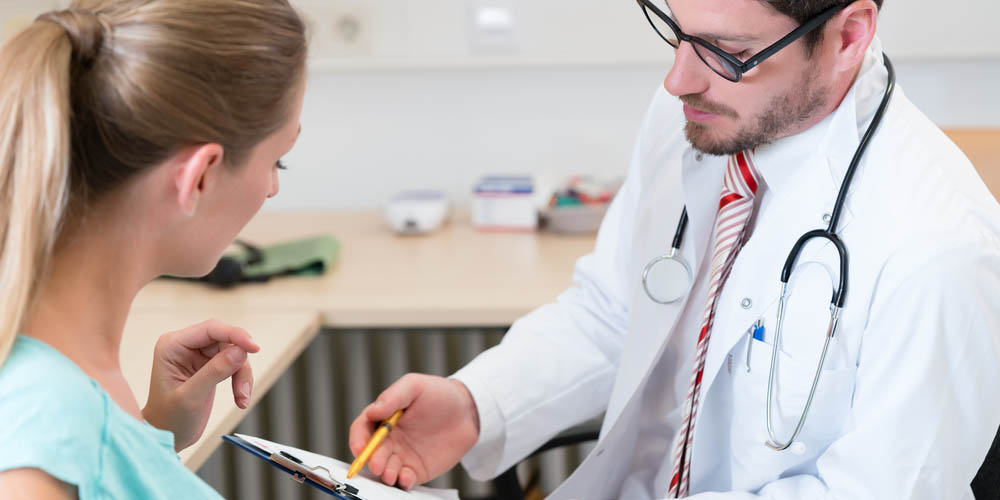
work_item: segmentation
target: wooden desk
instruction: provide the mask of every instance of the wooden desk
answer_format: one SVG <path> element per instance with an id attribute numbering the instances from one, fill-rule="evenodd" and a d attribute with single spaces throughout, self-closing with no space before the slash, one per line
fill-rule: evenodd
<path id="1" fill-rule="evenodd" d="M 178 308 L 171 312 L 135 311 L 130 315 L 126 324 L 121 351 L 122 369 L 140 405 L 144 405 L 148 395 L 148 388 L 154 345 L 160 334 L 180 329 L 214 317 L 246 329 L 261 347 L 261 351 L 250 358 L 255 378 L 250 405 L 255 405 L 310 342 L 320 330 L 319 314 L 315 313 L 278 312 L 258 313 L 223 313 L 212 315 Z M 224 383 L 218 386 L 213 411 L 203 435 L 197 443 L 182 451 L 181 457 L 185 465 L 192 470 L 197 470 L 208 458 L 221 441 L 220 437 L 236 428 L 245 413 L 235 406 L 230 384 Z"/>
<path id="2" fill-rule="evenodd" d="M 265 285 L 250 285 L 231 290 L 214 290 L 199 284 L 161 281 L 150 284 L 135 300 L 126 330 L 123 360 L 125 371 L 140 402 L 146 399 L 153 344 L 158 334 L 214 317 L 247 328 L 262 346 L 262 352 L 252 358 L 256 379 L 253 402 L 257 402 L 311 340 L 321 326 L 376 328 L 435 326 L 505 326 L 536 307 L 552 300 L 570 284 L 574 260 L 592 250 L 595 236 L 563 236 L 544 233 L 533 234 L 483 233 L 471 229 L 465 216 L 459 215 L 453 223 L 434 235 L 400 237 L 390 231 L 378 212 L 264 213 L 255 218 L 240 236 L 260 245 L 322 233 L 332 234 L 342 241 L 342 251 L 336 268 L 319 278 L 279 279 Z M 966 152 L 996 196 L 1000 197 L 1000 130 L 948 130 L 948 135 Z M 215 410 L 203 438 L 181 455 L 186 465 L 196 471 L 219 443 L 219 436 L 235 428 L 243 413 L 234 406 L 229 386 L 222 384 L 218 390 Z"/>
<path id="3" fill-rule="evenodd" d="M 551 301 L 570 285 L 574 261 L 594 248 L 594 235 L 565 236 L 542 233 L 490 233 L 474 231 L 464 215 L 432 236 L 397 236 L 386 226 L 379 212 L 366 212 L 288 213 L 262 213 L 253 220 L 240 237 L 260 245 L 322 233 L 335 235 L 343 246 L 336 268 L 322 277 L 278 279 L 264 285 L 248 285 L 232 290 L 214 290 L 202 285 L 183 282 L 154 282 L 139 294 L 133 305 L 135 311 L 291 311 L 321 314 L 324 327 L 505 326 L 540 305 Z"/>
<path id="4" fill-rule="evenodd" d="M 179 282 L 154 282 L 139 294 L 132 307 L 137 311 L 200 311 L 210 315 L 223 312 L 266 311 L 320 313 L 323 326 L 336 327 L 505 326 L 536 307 L 552 300 L 570 284 L 574 260 L 593 249 L 594 235 L 566 236 L 543 233 L 482 233 L 470 227 L 467 216 L 461 215 L 441 232 L 428 236 L 398 236 L 388 229 L 378 212 L 263 213 L 253 220 L 240 237 L 261 245 L 322 233 L 335 235 L 343 245 L 338 265 L 325 276 L 314 278 L 280 279 L 265 285 L 248 285 L 232 290 L 213 290 L 201 285 Z M 965 151 L 995 195 L 1000 199 L 1000 130 L 952 130 L 945 131 Z"/>
<path id="5" fill-rule="evenodd" d="M 214 317 L 247 329 L 263 349 L 251 358 L 256 380 L 251 404 L 255 404 L 323 327 L 506 326 L 536 307 L 552 300 L 570 284 L 574 261 L 592 249 L 595 236 L 560 236 L 542 233 L 484 233 L 473 230 L 463 216 L 433 236 L 396 236 L 384 223 L 378 212 L 332 213 L 262 213 L 253 220 L 240 237 L 260 245 L 322 233 L 334 234 L 343 245 L 337 266 L 322 277 L 285 278 L 261 285 L 248 285 L 229 290 L 217 290 L 198 283 L 159 281 L 149 284 L 136 298 L 127 325 L 122 349 L 123 369 L 141 405 L 146 401 L 153 346 L 158 335 Z M 186 466 L 196 471 L 219 444 L 220 436 L 233 430 L 245 414 L 233 402 L 230 386 L 220 383 L 213 413 L 203 438 L 181 454 Z"/>

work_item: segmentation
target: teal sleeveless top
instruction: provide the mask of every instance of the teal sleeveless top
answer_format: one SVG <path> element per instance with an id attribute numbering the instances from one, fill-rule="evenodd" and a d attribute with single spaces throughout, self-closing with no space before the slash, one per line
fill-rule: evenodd
<path id="1" fill-rule="evenodd" d="M 137 420 L 119 407 L 101 387 L 74 363 L 52 347 L 34 338 L 19 335 L 0 373 L 0 471 L 22 468 L 37 468 L 62 481 L 76 486 L 80 500 L 133 498 L 154 499 L 220 499 L 219 494 L 183 465 L 175 451 L 173 434 Z"/>

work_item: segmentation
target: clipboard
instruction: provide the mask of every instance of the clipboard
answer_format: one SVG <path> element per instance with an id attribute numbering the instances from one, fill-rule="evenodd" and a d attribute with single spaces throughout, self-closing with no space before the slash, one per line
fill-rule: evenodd
<path id="1" fill-rule="evenodd" d="M 359 496 L 359 491 L 356 487 L 333 478 L 329 470 L 321 466 L 311 466 L 299 458 L 283 450 L 276 453 L 269 452 L 238 436 L 232 435 L 223 435 L 222 439 L 237 446 L 270 464 L 276 468 L 292 476 L 292 479 L 302 484 L 307 484 L 335 498 L 342 500 L 366 500 Z"/>

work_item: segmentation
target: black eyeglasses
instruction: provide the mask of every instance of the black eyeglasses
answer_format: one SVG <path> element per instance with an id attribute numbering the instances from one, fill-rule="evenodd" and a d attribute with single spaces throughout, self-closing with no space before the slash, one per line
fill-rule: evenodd
<path id="1" fill-rule="evenodd" d="M 651 25 L 663 40 L 676 49 L 682 41 L 690 42 L 696 53 L 703 62 L 717 74 L 732 82 L 739 82 L 743 74 L 803 36 L 820 26 L 842 9 L 853 2 L 847 2 L 829 7 L 776 42 L 743 62 L 738 58 L 703 39 L 683 33 L 680 28 L 670 16 L 655 6 L 651 0 L 636 0 Z"/>

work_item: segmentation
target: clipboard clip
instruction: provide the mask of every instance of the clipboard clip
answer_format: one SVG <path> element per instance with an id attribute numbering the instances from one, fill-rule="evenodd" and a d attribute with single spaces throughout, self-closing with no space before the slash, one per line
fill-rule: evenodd
<path id="1" fill-rule="evenodd" d="M 317 483 L 328 489 L 353 500 L 363 500 L 358 495 L 359 491 L 357 488 L 346 483 L 334 479 L 331 472 L 327 468 L 320 466 L 310 466 L 306 464 L 300 459 L 284 451 L 270 454 L 270 459 L 275 462 L 292 471 L 292 479 L 301 484 L 305 482 L 307 479 Z"/>

